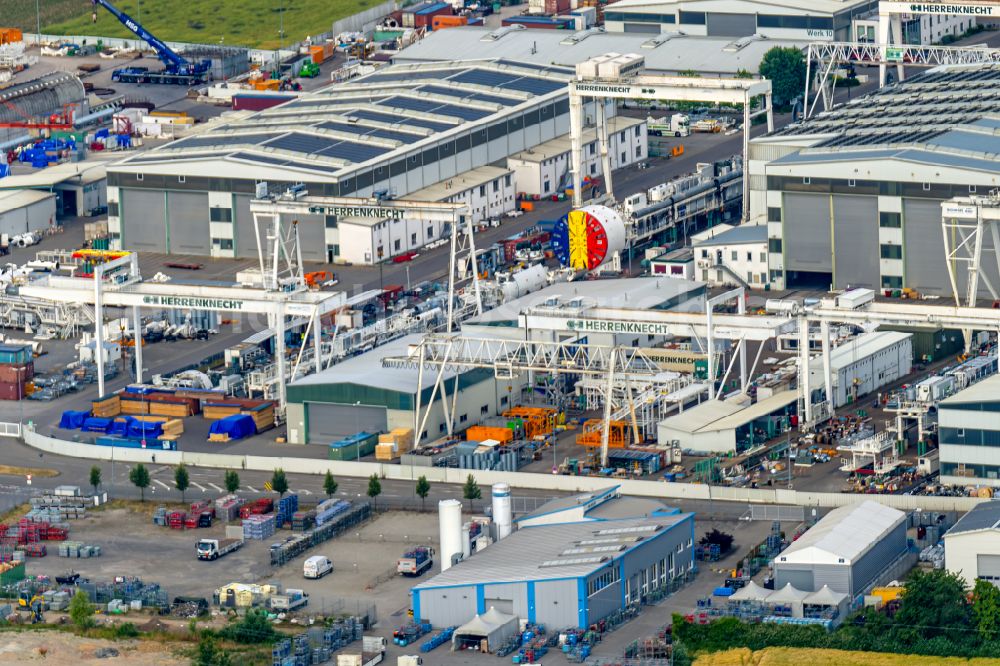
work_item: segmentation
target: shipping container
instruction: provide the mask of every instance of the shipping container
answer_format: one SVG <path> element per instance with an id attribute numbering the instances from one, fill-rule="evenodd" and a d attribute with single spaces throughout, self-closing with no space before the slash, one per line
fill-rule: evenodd
<path id="1" fill-rule="evenodd" d="M 26 397 L 25 384 L 16 382 L 12 383 L 0 382 L 0 400 L 11 401 L 15 401 L 23 399 Z"/>
<path id="2" fill-rule="evenodd" d="M 296 95 L 283 95 L 273 94 L 269 95 L 259 94 L 237 94 L 232 97 L 232 109 L 237 110 L 260 111 L 280 105 L 292 100 L 296 99 Z"/>
<path id="3" fill-rule="evenodd" d="M 0 383 L 4 383 L 13 384 L 17 383 L 22 385 L 33 377 L 32 368 L 27 365 L 0 365 Z"/>
<path id="4" fill-rule="evenodd" d="M 330 444 L 328 455 L 328 459 L 333 460 L 356 460 L 360 458 L 374 454 L 376 445 L 378 440 L 378 435 L 373 433 L 361 432 Z"/>
<path id="5" fill-rule="evenodd" d="M 0 344 L 0 364 L 5 364 L 24 365 L 33 359 L 30 345 L 10 344 Z"/>
<path id="6" fill-rule="evenodd" d="M 443 14 L 434 16 L 431 24 L 432 30 L 437 30 L 452 27 L 459 27 L 468 25 L 468 18 L 469 17 Z"/>
<path id="7" fill-rule="evenodd" d="M 476 425 L 469 428 L 466 432 L 466 440 L 479 442 L 489 440 L 494 440 L 501 443 L 509 442 L 513 440 L 513 431 L 509 428 L 490 426 L 480 426 Z"/>

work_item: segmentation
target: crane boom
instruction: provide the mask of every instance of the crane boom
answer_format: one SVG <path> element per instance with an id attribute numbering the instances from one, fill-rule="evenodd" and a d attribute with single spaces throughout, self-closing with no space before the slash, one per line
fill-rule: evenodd
<path id="1" fill-rule="evenodd" d="M 93 5 L 100 5 L 112 14 L 117 20 L 134 34 L 151 46 L 165 66 L 164 72 L 150 72 L 142 68 L 126 68 L 115 71 L 113 79 L 127 82 L 174 83 L 202 83 L 212 63 L 208 59 L 194 64 L 174 51 L 165 43 L 143 27 L 139 22 L 117 8 L 107 0 L 91 0 Z"/>

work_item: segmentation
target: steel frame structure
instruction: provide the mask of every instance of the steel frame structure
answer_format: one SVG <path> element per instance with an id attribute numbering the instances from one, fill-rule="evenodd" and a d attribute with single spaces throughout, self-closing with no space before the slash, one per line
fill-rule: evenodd
<path id="1" fill-rule="evenodd" d="M 988 233 L 992 241 L 995 267 L 1000 275 L 1000 190 L 992 190 L 987 197 L 978 196 L 958 197 L 942 203 L 942 231 L 946 256 L 946 263 L 956 306 L 976 307 L 980 281 L 994 300 L 1000 299 L 1000 293 L 983 268 L 984 242 Z M 959 279 L 964 271 L 966 281 L 964 294 L 960 288 Z M 970 330 L 964 328 L 967 347 L 971 342 Z"/>

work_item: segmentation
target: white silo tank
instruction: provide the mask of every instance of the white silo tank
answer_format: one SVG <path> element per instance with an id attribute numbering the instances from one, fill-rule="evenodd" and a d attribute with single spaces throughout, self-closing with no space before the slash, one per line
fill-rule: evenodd
<path id="1" fill-rule="evenodd" d="M 471 555 L 471 530 L 472 522 L 467 522 L 463 524 L 461 534 L 463 559 L 468 559 Z"/>
<path id="2" fill-rule="evenodd" d="M 491 490 L 492 500 L 492 518 L 496 526 L 496 533 L 497 541 L 506 537 L 512 532 L 512 523 L 511 490 L 509 485 L 501 482 L 493 485 Z"/>
<path id="3" fill-rule="evenodd" d="M 439 517 L 441 568 L 442 572 L 448 569 L 452 564 L 453 559 L 456 555 L 461 556 L 463 552 L 462 541 L 462 505 L 460 501 L 453 499 L 439 501 Z"/>

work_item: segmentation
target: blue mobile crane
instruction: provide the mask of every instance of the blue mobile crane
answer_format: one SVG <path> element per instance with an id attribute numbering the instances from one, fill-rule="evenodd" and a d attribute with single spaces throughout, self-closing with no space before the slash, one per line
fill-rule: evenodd
<path id="1" fill-rule="evenodd" d="M 149 32 L 133 18 L 119 10 L 107 0 L 92 0 L 92 4 L 104 7 L 128 29 L 151 46 L 165 66 L 164 70 L 152 71 L 144 67 L 128 67 L 115 70 L 112 74 L 112 80 L 117 82 L 186 85 L 194 85 L 207 82 L 212 61 L 206 59 L 195 63 L 189 61 L 169 48 L 165 43 Z"/>

